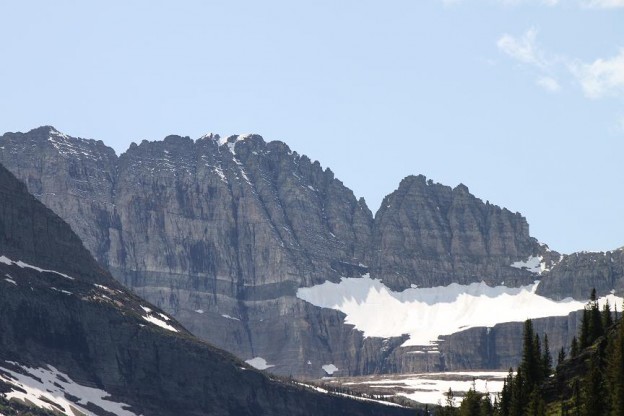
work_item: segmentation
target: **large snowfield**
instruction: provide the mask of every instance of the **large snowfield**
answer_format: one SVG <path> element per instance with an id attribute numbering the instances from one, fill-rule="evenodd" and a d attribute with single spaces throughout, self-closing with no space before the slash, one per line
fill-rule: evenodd
<path id="1" fill-rule="evenodd" d="M 410 288 L 398 293 L 385 286 L 382 281 L 366 275 L 360 278 L 342 278 L 339 283 L 328 282 L 308 288 L 300 288 L 297 292 L 297 297 L 316 306 L 338 310 L 346 314 L 345 323 L 353 325 L 366 336 L 387 338 L 408 334 L 409 338 L 402 346 L 429 345 L 436 342 L 441 335 L 448 335 L 472 327 L 491 327 L 497 324 L 507 322 L 521 322 L 525 320 L 551 316 L 564 316 L 585 306 L 584 302 L 568 299 L 557 301 L 535 294 L 539 282 L 518 288 L 511 288 L 503 286 L 490 287 L 483 282 L 468 285 L 452 284 L 444 287 L 424 288 Z M 600 299 L 602 304 L 607 298 L 611 305 L 622 305 L 622 298 L 611 295 Z"/>

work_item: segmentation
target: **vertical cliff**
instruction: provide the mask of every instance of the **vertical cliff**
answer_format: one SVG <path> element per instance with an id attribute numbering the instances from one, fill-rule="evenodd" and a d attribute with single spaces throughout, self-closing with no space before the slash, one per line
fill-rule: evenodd
<path id="1" fill-rule="evenodd" d="M 368 274 L 396 292 L 415 286 L 430 287 L 479 282 L 516 287 L 533 282 L 556 264 L 560 256 L 532 238 L 525 217 L 476 198 L 462 185 L 452 188 L 432 182 L 422 176 L 405 178 L 394 192 L 387 196 L 374 218 L 363 199 L 359 199 L 327 169 L 292 150 L 282 142 L 266 142 L 258 135 L 222 137 L 210 134 L 197 139 L 170 135 L 165 140 L 135 144 L 119 156 L 101 142 L 71 137 L 46 126 L 24 133 L 8 133 L 0 137 L 0 162 L 26 184 L 30 192 L 68 222 L 100 264 L 132 291 L 176 317 L 189 331 L 245 359 L 261 358 L 278 374 L 317 377 L 327 374 L 323 367 L 332 364 L 344 375 L 435 367 L 439 362 L 413 360 L 411 348 L 402 348 L 403 336 L 386 339 L 367 337 L 346 322 L 344 313 L 328 308 L 319 308 L 297 297 L 297 290 L 348 277 L 359 278 Z M 482 361 L 472 358 L 451 361 L 458 364 Z"/>

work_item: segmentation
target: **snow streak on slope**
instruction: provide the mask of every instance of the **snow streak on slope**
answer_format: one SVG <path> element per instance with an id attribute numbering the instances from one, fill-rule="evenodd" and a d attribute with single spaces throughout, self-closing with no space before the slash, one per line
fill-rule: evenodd
<path id="1" fill-rule="evenodd" d="M 142 316 L 143 319 L 147 321 L 164 329 L 174 332 L 178 332 L 179 331 L 167 323 L 170 318 L 163 314 L 158 314 L 160 318 L 154 315 L 153 311 L 150 308 L 143 306 L 140 307 L 148 314 L 146 316 Z"/>
<path id="2" fill-rule="evenodd" d="M 297 297 L 316 306 L 338 310 L 346 314 L 345 322 L 364 332 L 364 336 L 388 338 L 408 334 L 409 338 L 402 346 L 425 345 L 433 343 L 442 335 L 447 335 L 472 327 L 491 327 L 502 322 L 521 322 L 528 319 L 552 316 L 564 316 L 573 311 L 583 308 L 586 304 L 569 298 L 562 301 L 555 301 L 535 293 L 538 283 L 517 288 L 510 288 L 503 286 L 491 287 L 483 282 L 466 285 L 452 284 L 445 287 L 407 289 L 402 292 L 395 292 L 388 288 L 378 279 L 372 279 L 366 274 L 363 278 L 342 278 L 340 283 L 327 282 L 313 287 L 301 288 L 297 291 Z M 608 298 L 611 305 L 622 303 L 622 299 L 611 295 Z"/>
<path id="3" fill-rule="evenodd" d="M 20 260 L 19 261 L 15 261 L 3 255 L 0 258 L 0 263 L 5 264 L 10 266 L 15 265 L 21 268 L 25 268 L 30 269 L 37 271 L 41 273 L 45 272 L 52 273 L 56 274 L 71 280 L 74 280 L 74 278 L 63 273 L 52 270 L 43 269 L 36 266 L 31 265 Z"/>
<path id="4" fill-rule="evenodd" d="M 111 401 L 108 393 L 102 390 L 81 385 L 75 382 L 65 374 L 60 372 L 50 365 L 46 368 L 31 368 L 7 361 L 8 366 L 16 371 L 0 366 L 0 380 L 14 386 L 14 390 L 4 394 L 6 399 L 16 399 L 30 402 L 38 407 L 53 411 L 58 411 L 62 409 L 63 413 L 70 416 L 95 415 L 86 409 L 89 403 L 117 416 L 136 416 L 136 414 L 127 410 L 129 406 L 123 403 Z M 70 397 L 75 398 L 70 401 Z"/>

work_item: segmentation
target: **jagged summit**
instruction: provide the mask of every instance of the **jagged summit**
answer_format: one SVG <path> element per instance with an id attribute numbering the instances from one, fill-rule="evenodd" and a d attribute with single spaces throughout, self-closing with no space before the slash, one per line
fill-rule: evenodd
<path id="1" fill-rule="evenodd" d="M 317 307 L 295 296 L 300 289 L 367 276 L 398 294 L 408 289 L 480 284 L 516 288 L 547 279 L 560 256 L 530 236 L 528 224 L 524 216 L 478 199 L 462 184 L 454 188 L 434 182 L 422 175 L 406 177 L 386 198 L 374 218 L 368 207 L 327 168 L 277 141 L 266 142 L 258 135 L 230 136 L 226 138 L 213 134 L 196 140 L 174 135 L 160 141 L 142 141 L 117 157 L 109 147 L 92 145 L 85 151 L 69 152 L 38 139 L 38 134 L 6 134 L 0 138 L 0 161 L 23 180 L 34 195 L 68 222 L 97 260 L 125 285 L 179 319 L 191 332 L 252 362 L 261 362 L 279 374 L 321 377 L 330 364 L 346 374 L 449 368 L 449 364 L 468 367 L 486 354 L 472 349 L 472 357 L 461 361 L 441 361 L 438 357 L 416 354 L 400 347 L 404 340 L 367 337 L 346 322 L 343 312 Z M 545 296 L 562 291 L 559 283 L 549 286 L 544 283 L 539 286 Z M 81 150 L 79 142 L 69 138 L 67 144 Z M 487 357 L 487 366 L 500 361 L 495 357 Z"/>
<path id="2" fill-rule="evenodd" d="M 0 308 L 0 405 L 3 414 L 14 414 L 13 407 L 37 406 L 49 411 L 34 410 L 33 414 L 150 416 L 197 415 L 294 415 L 307 416 L 329 414 L 369 415 L 374 414 L 402 415 L 413 414 L 413 410 L 319 393 L 312 388 L 289 382 L 282 382 L 259 372 L 231 355 L 195 338 L 169 316 L 123 288 L 96 263 L 67 224 L 27 192 L 25 186 L 0 165 Z M 5 399 L 19 400 L 16 404 Z"/>

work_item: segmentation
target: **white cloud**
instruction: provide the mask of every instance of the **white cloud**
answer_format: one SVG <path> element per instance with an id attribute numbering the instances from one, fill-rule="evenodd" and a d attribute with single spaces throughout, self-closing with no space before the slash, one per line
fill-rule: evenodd
<path id="1" fill-rule="evenodd" d="M 586 7 L 591 8 L 600 8 L 604 9 L 624 7 L 624 0 L 584 0 L 581 4 Z"/>
<path id="2" fill-rule="evenodd" d="M 624 49 L 621 49 L 619 54 L 609 59 L 598 59 L 589 64 L 583 63 L 576 63 L 569 66 L 569 68 L 580 84 L 586 96 L 590 98 L 595 99 L 611 96 L 619 96 L 624 95 Z"/>
<path id="3" fill-rule="evenodd" d="M 553 92 L 554 93 L 560 91 L 561 87 L 557 80 L 555 78 L 547 76 L 541 76 L 537 79 L 536 84 L 544 89 L 549 92 Z"/>
<path id="4" fill-rule="evenodd" d="M 497 42 L 497 47 L 503 52 L 514 59 L 526 64 L 530 64 L 542 68 L 548 65 L 547 64 L 540 51 L 536 41 L 537 35 L 537 29 L 531 28 L 519 38 L 506 34 L 501 37 Z"/>

